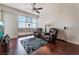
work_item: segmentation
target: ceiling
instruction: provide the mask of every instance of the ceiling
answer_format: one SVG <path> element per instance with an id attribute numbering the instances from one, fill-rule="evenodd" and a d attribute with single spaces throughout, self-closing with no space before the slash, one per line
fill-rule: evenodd
<path id="1" fill-rule="evenodd" d="M 32 9 L 32 3 L 1 3 L 4 5 L 18 9 L 22 10 L 23 11 L 31 13 L 36 15 L 40 15 L 38 13 L 34 12 L 30 9 Z M 36 7 L 42 7 L 44 6 L 40 3 L 38 3 L 37 2 Z M 39 10 L 41 14 L 42 11 L 43 10 Z M 44 9 L 44 8 L 43 7 L 43 9 Z"/>

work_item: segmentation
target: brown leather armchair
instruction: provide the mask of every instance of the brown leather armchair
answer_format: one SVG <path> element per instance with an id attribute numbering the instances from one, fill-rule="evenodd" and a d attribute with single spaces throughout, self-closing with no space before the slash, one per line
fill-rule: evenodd
<path id="1" fill-rule="evenodd" d="M 42 30 L 44 29 L 40 28 L 36 28 L 38 29 L 34 32 L 34 36 L 37 37 L 41 38 L 42 36 Z"/>
<path id="2" fill-rule="evenodd" d="M 56 39 L 57 39 L 58 29 L 54 28 L 50 28 L 49 40 L 49 42 L 54 43 L 55 43 Z"/>

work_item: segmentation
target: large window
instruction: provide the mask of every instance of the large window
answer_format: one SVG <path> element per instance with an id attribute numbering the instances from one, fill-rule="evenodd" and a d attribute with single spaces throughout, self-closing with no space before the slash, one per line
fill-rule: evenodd
<path id="1" fill-rule="evenodd" d="M 33 18 L 32 21 L 32 28 L 36 28 L 37 26 L 37 22 L 35 18 Z"/>
<path id="2" fill-rule="evenodd" d="M 28 28 L 32 28 L 32 17 L 26 17 L 26 27 Z"/>
<path id="3" fill-rule="evenodd" d="M 18 16 L 18 24 L 19 32 L 24 33 L 30 32 L 28 33 L 33 32 L 34 28 L 35 30 L 37 26 L 37 20 L 34 18 L 27 16 Z"/>
<path id="4" fill-rule="evenodd" d="M 18 16 L 18 27 L 21 28 L 36 28 L 37 24 L 37 20 L 34 18 L 26 16 Z"/>
<path id="5" fill-rule="evenodd" d="M 18 16 L 18 27 L 21 28 L 25 28 L 26 26 L 26 17 L 22 16 Z"/>

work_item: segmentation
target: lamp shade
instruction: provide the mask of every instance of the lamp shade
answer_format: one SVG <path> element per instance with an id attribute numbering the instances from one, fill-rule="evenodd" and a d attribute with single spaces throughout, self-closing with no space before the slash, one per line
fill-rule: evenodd
<path id="1" fill-rule="evenodd" d="M 4 23 L 1 21 L 0 20 L 0 25 L 4 26 Z"/>
<path id="2" fill-rule="evenodd" d="M 2 36 L 3 38 L 4 32 L 3 33 L 4 30 L 4 24 L 1 20 L 0 23 L 0 40 Z"/>

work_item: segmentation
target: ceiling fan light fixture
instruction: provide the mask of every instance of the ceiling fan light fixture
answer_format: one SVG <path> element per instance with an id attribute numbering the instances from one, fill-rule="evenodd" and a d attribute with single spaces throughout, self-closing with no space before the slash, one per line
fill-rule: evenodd
<path id="1" fill-rule="evenodd" d="M 35 7 L 36 3 L 33 3 L 32 6 L 32 10 L 33 10 L 38 13 L 40 14 L 41 13 L 37 10 L 42 10 L 44 8 L 39 7 L 41 8 L 37 8 Z"/>

